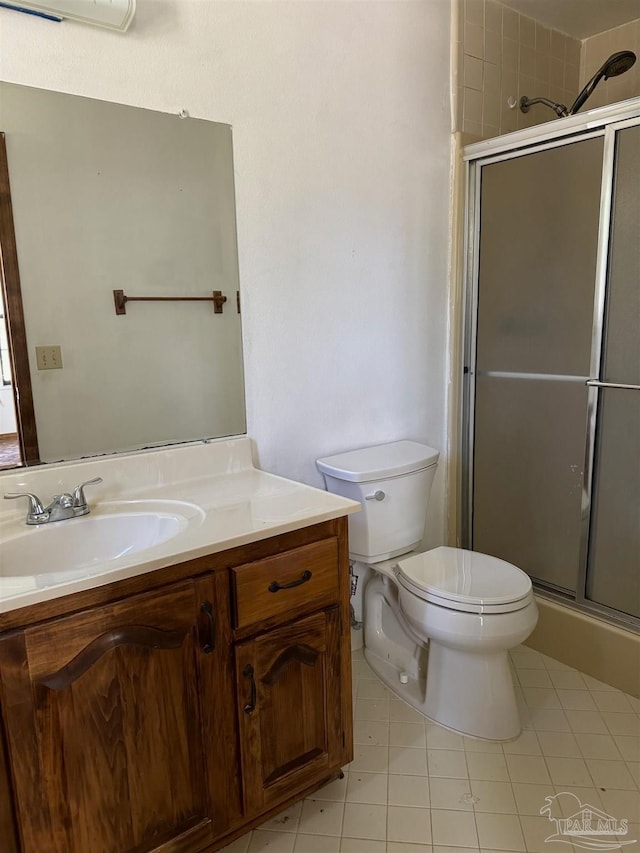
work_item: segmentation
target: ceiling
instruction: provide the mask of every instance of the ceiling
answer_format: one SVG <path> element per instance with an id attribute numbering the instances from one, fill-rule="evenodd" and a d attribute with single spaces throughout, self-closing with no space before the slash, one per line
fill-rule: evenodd
<path id="1" fill-rule="evenodd" d="M 548 26 L 579 39 L 583 39 L 640 18 L 640 0 L 500 0 L 503 4 Z"/>

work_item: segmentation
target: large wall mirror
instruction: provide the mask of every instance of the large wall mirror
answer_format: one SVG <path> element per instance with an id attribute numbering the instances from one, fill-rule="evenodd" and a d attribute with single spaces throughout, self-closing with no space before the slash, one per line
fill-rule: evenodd
<path id="1" fill-rule="evenodd" d="M 0 403 L 0 465 L 46 462 L 243 433 L 246 427 L 243 374 L 231 128 L 226 125 L 0 82 L 0 130 L 5 136 L 0 151 L 0 238 L 3 302 L 0 306 L 8 336 L 0 338 L 3 374 Z M 11 461 L 10 436 L 18 442 L 19 460 Z M 16 399 L 17 418 L 13 433 L 10 408 Z"/>

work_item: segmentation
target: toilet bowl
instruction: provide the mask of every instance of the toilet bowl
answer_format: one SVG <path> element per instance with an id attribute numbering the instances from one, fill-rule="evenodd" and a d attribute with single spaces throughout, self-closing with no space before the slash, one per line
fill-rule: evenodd
<path id="1" fill-rule="evenodd" d="M 519 736 L 521 728 L 507 651 L 524 641 L 533 630 L 537 621 L 537 610 L 529 577 L 511 564 L 486 555 L 454 548 L 441 547 L 399 561 L 396 575 L 402 614 L 417 636 L 429 645 L 429 652 L 423 713 L 432 720 L 463 734 L 495 740 L 508 740 Z"/>
<path id="2" fill-rule="evenodd" d="M 363 512 L 349 518 L 350 551 L 355 571 L 365 583 L 362 613 L 355 612 L 356 620 L 364 619 L 364 656 L 376 673 L 396 693 L 428 718 L 460 734 L 494 740 L 511 740 L 522 731 L 507 651 L 528 638 L 538 619 L 530 578 L 518 568 L 498 558 L 457 548 L 441 547 L 422 552 L 413 551 L 422 536 L 430 490 L 438 459 L 438 452 L 422 444 L 406 441 L 372 447 L 317 460 L 329 490 L 361 501 Z"/>

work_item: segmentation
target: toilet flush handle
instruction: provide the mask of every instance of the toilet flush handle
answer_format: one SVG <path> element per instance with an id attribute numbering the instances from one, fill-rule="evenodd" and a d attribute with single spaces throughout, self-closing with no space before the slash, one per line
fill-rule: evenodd
<path id="1" fill-rule="evenodd" d="M 380 490 L 376 490 L 373 494 L 365 496 L 365 500 L 370 500 L 383 501 L 386 496 L 384 491 Z"/>

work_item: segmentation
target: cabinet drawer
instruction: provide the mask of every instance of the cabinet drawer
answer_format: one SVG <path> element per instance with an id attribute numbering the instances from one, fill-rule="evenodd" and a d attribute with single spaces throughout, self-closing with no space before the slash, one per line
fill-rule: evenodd
<path id="1" fill-rule="evenodd" d="M 235 617 L 236 627 L 241 628 L 256 622 L 279 616 L 293 618 L 299 614 L 334 603 L 338 597 L 338 539 L 333 537 L 280 554 L 234 568 L 232 572 L 236 608 Z"/>

